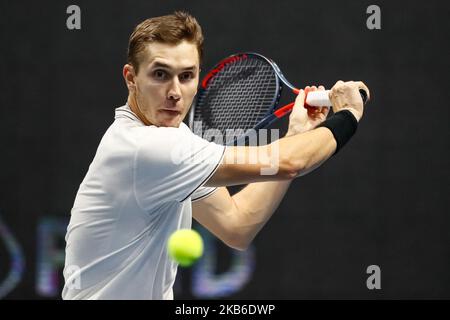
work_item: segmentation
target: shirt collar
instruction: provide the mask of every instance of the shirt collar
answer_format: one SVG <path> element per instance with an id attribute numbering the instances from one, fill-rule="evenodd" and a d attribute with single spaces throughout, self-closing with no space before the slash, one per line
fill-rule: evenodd
<path id="1" fill-rule="evenodd" d="M 130 119 L 143 125 L 145 124 L 139 119 L 139 118 L 130 108 L 128 104 L 125 104 L 125 105 L 115 109 L 115 119 L 121 118 L 125 118 Z"/>

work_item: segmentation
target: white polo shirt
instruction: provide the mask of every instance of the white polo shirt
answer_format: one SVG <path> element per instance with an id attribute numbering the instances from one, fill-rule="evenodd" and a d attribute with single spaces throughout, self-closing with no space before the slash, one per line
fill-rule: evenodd
<path id="1" fill-rule="evenodd" d="M 173 299 L 172 287 L 176 278 L 177 266 L 169 257 L 166 248 L 168 237 L 179 228 L 191 228 L 191 202 L 210 195 L 216 188 L 201 187 L 216 170 L 223 157 L 225 147 L 205 140 L 197 136 L 182 122 L 179 128 L 167 127 L 145 126 L 127 105 L 116 109 L 115 120 L 103 137 L 87 173 L 79 188 L 71 213 L 71 217 L 66 236 L 65 284 L 62 294 L 62 299 Z"/>

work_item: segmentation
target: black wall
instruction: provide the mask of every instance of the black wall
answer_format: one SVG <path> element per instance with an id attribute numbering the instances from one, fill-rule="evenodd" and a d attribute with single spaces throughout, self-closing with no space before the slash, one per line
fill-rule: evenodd
<path id="1" fill-rule="evenodd" d="M 68 219 L 77 189 L 85 174 L 103 134 L 113 120 L 114 108 L 125 103 L 127 92 L 121 74 L 126 55 L 128 37 L 135 25 L 145 18 L 169 13 L 177 9 L 187 10 L 199 19 L 206 37 L 203 70 L 208 70 L 220 59 L 234 52 L 253 51 L 261 53 L 275 60 L 288 78 L 297 85 L 320 84 L 330 87 L 338 80 L 363 80 L 371 89 L 373 99 L 367 107 L 357 134 L 345 149 L 316 171 L 295 181 L 272 219 L 254 241 L 255 270 L 246 286 L 226 297 L 291 299 L 318 298 L 450 298 L 449 173 L 448 36 L 450 11 L 447 1 L 234 1 L 6 1 L 0 2 L 0 78 L 1 162 L 0 179 L 0 285 L 16 269 L 9 289 L 4 291 L 3 298 L 16 299 L 44 298 L 37 290 L 43 234 L 48 221 Z M 76 3 L 81 9 L 81 30 L 68 30 L 66 7 Z M 366 7 L 376 3 L 381 9 L 381 30 L 368 30 Z M 366 267 L 377 264 L 381 269 L 381 290 L 368 290 Z M 189 270 L 184 270 L 178 297 L 194 297 L 189 289 Z M 61 225 L 48 230 L 61 230 L 55 247 L 64 248 Z M 11 266 L 14 251 L 21 266 Z M 226 265 L 227 253 L 221 255 Z M 60 298 L 48 294 L 46 298 Z"/>

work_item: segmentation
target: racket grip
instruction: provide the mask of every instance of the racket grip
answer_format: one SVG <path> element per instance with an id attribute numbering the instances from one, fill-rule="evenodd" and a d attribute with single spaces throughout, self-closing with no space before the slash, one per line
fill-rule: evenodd
<path id="1" fill-rule="evenodd" d="M 330 90 L 325 90 L 323 91 L 312 91 L 308 92 L 306 98 L 305 103 L 310 106 L 317 107 L 324 106 L 329 107 L 333 106 L 329 98 L 329 94 Z"/>
<path id="2" fill-rule="evenodd" d="M 331 107 L 333 105 L 332 104 L 329 98 L 329 94 L 330 90 L 325 90 L 323 91 L 311 91 L 307 93 L 307 95 L 305 103 L 310 106 L 317 107 L 323 106 L 327 107 Z M 367 100 L 367 94 L 364 90 L 360 89 L 360 93 L 363 101 L 365 104 Z"/>

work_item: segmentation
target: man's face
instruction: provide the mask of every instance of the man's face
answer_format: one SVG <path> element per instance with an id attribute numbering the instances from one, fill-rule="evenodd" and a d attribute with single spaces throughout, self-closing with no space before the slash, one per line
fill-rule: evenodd
<path id="1" fill-rule="evenodd" d="M 196 45 L 185 41 L 175 45 L 160 43 L 152 43 L 148 45 L 145 54 L 145 58 L 140 64 L 138 74 L 134 77 L 135 85 L 135 96 L 140 110 L 151 124 L 158 126 L 173 127 L 178 127 L 188 112 L 197 90 L 199 75 L 199 57 Z"/>

